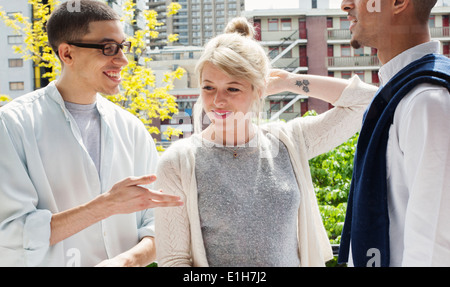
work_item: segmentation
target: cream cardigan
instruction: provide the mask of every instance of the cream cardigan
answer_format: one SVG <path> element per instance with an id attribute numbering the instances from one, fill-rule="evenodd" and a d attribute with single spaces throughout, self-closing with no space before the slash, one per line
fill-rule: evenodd
<path id="1" fill-rule="evenodd" d="M 301 266 L 324 266 L 325 262 L 333 258 L 332 250 L 322 221 L 314 191 L 308 160 L 328 151 L 342 143 L 357 132 L 361 126 L 362 116 L 367 106 L 378 88 L 363 83 L 355 75 L 334 105 L 336 107 L 316 117 L 297 118 L 286 123 L 282 122 L 272 123 L 260 127 L 265 132 L 271 133 L 286 145 L 294 170 L 299 189 L 302 194 L 298 215 L 298 233 L 299 253 Z M 157 188 L 162 189 L 165 193 L 179 195 L 185 203 L 183 207 L 165 208 L 159 208 L 155 210 L 155 218 L 157 261 L 159 266 L 208 266 L 208 263 L 202 235 L 197 200 L 197 187 L 195 173 L 195 159 L 196 147 L 191 138 L 176 141 L 163 154 L 159 161 L 157 172 Z"/>

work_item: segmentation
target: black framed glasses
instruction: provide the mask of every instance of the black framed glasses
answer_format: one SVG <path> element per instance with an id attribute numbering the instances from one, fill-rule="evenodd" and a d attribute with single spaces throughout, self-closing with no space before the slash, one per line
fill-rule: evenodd
<path id="1" fill-rule="evenodd" d="M 120 44 L 116 43 L 96 44 L 80 43 L 68 42 L 69 45 L 71 45 L 84 48 L 88 48 L 101 49 L 104 56 L 114 56 L 118 54 L 120 48 L 125 54 L 130 53 L 131 49 L 131 42 L 124 42 Z"/>

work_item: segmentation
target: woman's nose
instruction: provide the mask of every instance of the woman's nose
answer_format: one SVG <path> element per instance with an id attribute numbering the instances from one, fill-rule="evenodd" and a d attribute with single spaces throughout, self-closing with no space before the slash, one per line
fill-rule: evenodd
<path id="1" fill-rule="evenodd" d="M 218 106 L 222 105 L 226 103 L 226 92 L 218 90 L 214 97 L 214 101 L 212 102 L 217 106 Z"/>

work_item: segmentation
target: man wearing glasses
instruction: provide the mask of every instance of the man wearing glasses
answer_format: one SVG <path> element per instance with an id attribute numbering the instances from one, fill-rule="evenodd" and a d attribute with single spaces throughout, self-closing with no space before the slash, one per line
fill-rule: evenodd
<path id="1" fill-rule="evenodd" d="M 80 0 L 80 9 L 76 12 L 68 11 L 66 2 L 57 7 L 47 23 L 49 42 L 61 61 L 62 69 L 60 78 L 44 88 L 18 98 L 0 109 L 0 266 L 145 266 L 155 259 L 153 216 L 152 208 L 182 205 L 179 198 L 148 189 L 154 178 L 157 156 L 153 140 L 141 122 L 135 117 L 108 101 L 98 94 L 115 94 L 119 92 L 121 70 L 128 62 L 124 54 L 130 49 L 130 43 L 125 41 L 119 18 L 111 8 L 99 1 Z"/>

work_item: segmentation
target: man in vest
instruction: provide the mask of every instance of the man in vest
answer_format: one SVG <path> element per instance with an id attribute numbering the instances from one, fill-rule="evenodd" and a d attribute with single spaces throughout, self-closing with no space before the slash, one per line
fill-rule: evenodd
<path id="1" fill-rule="evenodd" d="M 366 112 L 358 144 L 345 224 L 342 235 L 339 258 L 339 262 L 347 262 L 352 266 L 450 266 L 450 74 L 450 60 L 439 54 L 440 43 L 431 39 L 428 24 L 431 9 L 436 5 L 437 0 L 343 0 L 341 7 L 348 14 L 352 36 L 351 43 L 354 48 L 368 46 L 378 49 L 378 56 L 382 64 L 380 71 L 380 89 Z"/>

